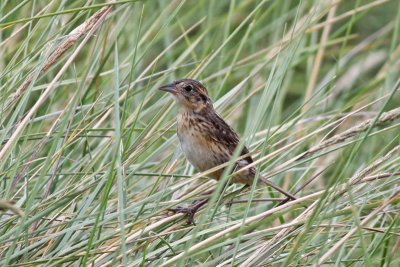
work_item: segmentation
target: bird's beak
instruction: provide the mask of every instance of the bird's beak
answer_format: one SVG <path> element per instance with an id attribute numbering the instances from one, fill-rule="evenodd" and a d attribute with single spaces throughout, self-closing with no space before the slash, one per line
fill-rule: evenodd
<path id="1" fill-rule="evenodd" d="M 177 91 L 174 84 L 172 82 L 171 84 L 161 85 L 163 86 L 159 87 L 159 90 L 165 91 L 170 93 L 175 94 L 177 93 Z"/>

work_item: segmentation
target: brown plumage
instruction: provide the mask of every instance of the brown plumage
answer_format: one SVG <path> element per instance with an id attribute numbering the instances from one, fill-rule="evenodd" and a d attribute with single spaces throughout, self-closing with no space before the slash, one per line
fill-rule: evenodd
<path id="1" fill-rule="evenodd" d="M 211 100 L 208 95 L 207 89 L 198 81 L 190 79 L 182 79 L 160 87 L 160 90 L 170 92 L 179 106 L 179 111 L 177 117 L 177 132 L 183 153 L 188 161 L 197 169 L 202 172 L 227 162 L 229 162 L 234 152 L 240 141 L 236 133 L 215 111 Z M 256 169 L 252 167 L 232 176 L 231 182 L 251 185 L 256 175 Z M 236 171 L 252 163 L 252 156 L 248 155 L 236 161 L 234 168 Z M 286 192 L 260 176 L 259 182 L 266 183 L 290 198 L 294 199 L 294 196 Z M 222 168 L 208 175 L 212 178 L 218 180 L 225 169 Z M 244 146 L 239 156 L 247 155 L 250 151 Z"/>

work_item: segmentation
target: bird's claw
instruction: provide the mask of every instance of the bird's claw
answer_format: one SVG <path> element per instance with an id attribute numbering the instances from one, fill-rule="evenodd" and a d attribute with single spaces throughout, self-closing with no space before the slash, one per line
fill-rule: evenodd
<path id="1" fill-rule="evenodd" d="M 199 207 L 194 206 L 186 207 L 177 206 L 179 207 L 167 209 L 170 211 L 176 213 L 182 213 L 187 215 L 187 222 L 190 226 L 191 224 L 195 225 L 194 218 L 194 216 L 198 208 Z"/>

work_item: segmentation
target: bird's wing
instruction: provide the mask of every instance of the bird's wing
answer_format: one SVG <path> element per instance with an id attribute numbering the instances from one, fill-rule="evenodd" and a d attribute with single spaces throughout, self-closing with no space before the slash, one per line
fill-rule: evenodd
<path id="1" fill-rule="evenodd" d="M 208 131 L 209 137 L 214 141 L 222 144 L 229 149 L 231 154 L 233 154 L 236 148 L 240 141 L 239 137 L 236 133 L 218 114 L 214 113 L 209 121 L 213 124 L 211 127 L 208 127 Z M 249 153 L 249 150 L 244 146 L 240 154 L 242 156 Z M 248 163 L 252 163 L 253 161 L 250 155 L 244 158 Z"/>

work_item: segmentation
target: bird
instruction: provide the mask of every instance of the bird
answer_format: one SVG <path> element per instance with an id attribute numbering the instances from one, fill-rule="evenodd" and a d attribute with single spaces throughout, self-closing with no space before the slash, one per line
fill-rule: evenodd
<path id="1" fill-rule="evenodd" d="M 181 149 L 186 159 L 198 170 L 203 172 L 230 161 L 236 149 L 240 142 L 239 136 L 235 131 L 216 111 L 207 89 L 202 83 L 196 80 L 188 78 L 184 78 L 159 87 L 160 90 L 170 93 L 178 106 L 178 113 L 176 117 L 177 127 L 177 135 L 180 143 Z M 239 172 L 239 170 L 254 162 L 246 146 L 243 146 L 240 154 L 234 165 L 235 174 L 231 178 L 230 183 L 238 183 L 248 186 L 252 185 L 254 180 L 257 176 L 255 167 L 253 166 Z M 194 215 L 199 208 L 208 202 L 208 198 L 193 204 L 193 205 L 187 208 L 179 207 L 171 210 L 178 212 L 189 214 L 188 223 L 193 223 Z M 257 184 L 267 184 L 286 196 L 288 200 L 294 200 L 296 197 L 267 180 L 259 174 Z M 225 168 L 220 168 L 206 175 L 211 178 L 217 180 L 221 178 Z"/>

